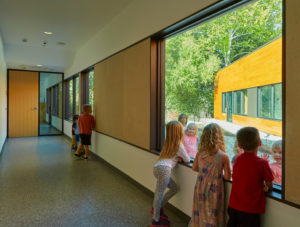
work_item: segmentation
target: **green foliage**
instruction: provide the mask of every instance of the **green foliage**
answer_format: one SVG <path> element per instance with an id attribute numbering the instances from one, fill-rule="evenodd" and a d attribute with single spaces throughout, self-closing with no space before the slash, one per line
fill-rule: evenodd
<path id="1" fill-rule="evenodd" d="M 208 116 L 213 116 L 213 104 L 214 74 L 221 69 L 229 65 L 278 37 L 281 37 L 282 25 L 282 0 L 260 0 L 245 7 L 235 10 L 197 27 L 166 40 L 165 73 L 165 100 L 167 112 L 177 111 L 178 112 L 183 112 L 191 116 L 200 117 L 201 110 Z"/>

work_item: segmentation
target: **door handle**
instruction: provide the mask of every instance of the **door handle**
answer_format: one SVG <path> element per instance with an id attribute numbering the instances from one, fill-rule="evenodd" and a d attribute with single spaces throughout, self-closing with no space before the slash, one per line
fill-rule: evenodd
<path id="1" fill-rule="evenodd" d="M 37 107 L 33 107 L 33 110 L 37 110 L 39 108 Z"/>

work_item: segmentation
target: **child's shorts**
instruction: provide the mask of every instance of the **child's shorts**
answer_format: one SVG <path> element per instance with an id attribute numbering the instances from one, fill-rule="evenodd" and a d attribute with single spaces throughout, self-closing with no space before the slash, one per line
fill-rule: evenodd
<path id="1" fill-rule="evenodd" d="M 80 141 L 80 135 L 79 134 L 75 134 L 75 139 L 77 143 Z"/>
<path id="2" fill-rule="evenodd" d="M 91 135 L 84 134 L 80 134 L 80 138 L 82 146 L 83 145 L 91 145 Z"/>

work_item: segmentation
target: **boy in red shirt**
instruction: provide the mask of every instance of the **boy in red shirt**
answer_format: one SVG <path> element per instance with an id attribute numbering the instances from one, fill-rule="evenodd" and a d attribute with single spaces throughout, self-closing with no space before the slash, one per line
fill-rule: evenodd
<path id="1" fill-rule="evenodd" d="M 93 116 L 91 115 L 92 109 L 90 105 L 84 105 L 83 108 L 83 114 L 80 115 L 78 119 L 78 123 L 80 139 L 80 143 L 78 147 L 76 153 L 75 151 L 74 155 L 80 157 L 79 151 L 81 150 L 82 146 L 83 146 L 85 150 L 85 154 L 83 156 L 84 159 L 88 159 L 89 145 L 91 145 L 91 138 L 92 130 L 94 127 L 95 121 Z"/>
<path id="2" fill-rule="evenodd" d="M 264 214 L 266 201 L 265 196 L 265 192 L 271 190 L 273 186 L 272 182 L 274 178 L 271 171 L 269 164 L 267 161 L 257 156 L 258 149 L 261 144 L 258 129 L 251 127 L 246 127 L 238 130 L 237 136 L 238 146 L 244 150 L 244 153 L 238 155 L 235 160 L 233 167 L 232 186 L 228 209 L 229 219 L 227 227 L 260 227 L 260 214 Z"/>

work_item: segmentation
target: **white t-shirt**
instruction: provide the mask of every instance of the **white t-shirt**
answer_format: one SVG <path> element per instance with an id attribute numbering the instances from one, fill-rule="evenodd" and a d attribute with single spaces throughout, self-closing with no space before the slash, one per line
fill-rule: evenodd
<path id="1" fill-rule="evenodd" d="M 187 153 L 185 149 L 183 144 L 181 143 L 179 147 L 178 151 L 174 157 L 173 158 L 163 159 L 159 160 L 154 166 L 154 167 L 159 166 L 167 166 L 171 168 L 174 168 L 176 165 L 178 161 L 178 157 L 180 157 L 182 158 L 184 162 L 190 162 L 190 157 Z"/>

